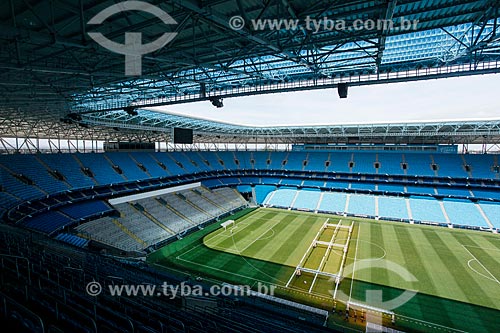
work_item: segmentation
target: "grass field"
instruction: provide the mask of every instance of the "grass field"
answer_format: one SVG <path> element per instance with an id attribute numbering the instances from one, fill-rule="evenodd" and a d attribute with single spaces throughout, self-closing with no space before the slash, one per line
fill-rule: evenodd
<path id="1" fill-rule="evenodd" d="M 397 326 L 407 330 L 444 332 L 457 330 L 475 332 L 498 332 L 500 324 L 500 236 L 486 233 L 398 223 L 365 220 L 274 209 L 258 209 L 237 219 L 235 226 L 225 230 L 215 224 L 163 248 L 148 258 L 150 262 L 220 281 L 241 285 L 255 285 L 260 282 L 277 286 L 276 295 L 325 309 L 332 309 L 336 280 L 329 275 L 337 274 L 343 269 L 343 279 L 338 286 L 337 299 L 344 303 L 348 301 L 366 302 L 367 290 L 381 290 L 383 299 L 378 301 L 387 302 L 404 294 L 405 290 L 418 292 L 411 300 L 396 308 Z M 306 270 L 319 270 L 320 274 L 302 271 L 300 276 L 295 275 L 298 264 Z M 391 303 L 373 304 L 384 308 Z M 320 242 L 313 246 L 314 239 Z"/>

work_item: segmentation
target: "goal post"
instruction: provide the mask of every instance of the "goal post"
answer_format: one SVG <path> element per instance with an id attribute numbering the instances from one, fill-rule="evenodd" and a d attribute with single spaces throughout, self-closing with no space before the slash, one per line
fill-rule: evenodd
<path id="1" fill-rule="evenodd" d="M 222 223 L 221 224 L 221 225 L 224 229 L 225 230 L 228 228 L 226 227 L 233 226 L 235 225 L 235 221 L 233 220 L 229 220 L 227 221 L 226 221 Z"/>

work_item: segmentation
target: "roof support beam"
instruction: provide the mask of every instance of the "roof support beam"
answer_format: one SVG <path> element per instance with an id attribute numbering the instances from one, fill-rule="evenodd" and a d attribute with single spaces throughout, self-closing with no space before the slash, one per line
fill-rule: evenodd
<path id="1" fill-rule="evenodd" d="M 376 60 L 376 64 L 377 70 L 379 69 L 382 62 L 383 54 L 383 53 L 385 49 L 386 38 L 390 31 L 389 30 L 388 24 L 384 24 L 384 28 L 382 32 L 380 33 Z M 393 18 L 394 12 L 397 2 L 397 0 L 389 0 L 384 14 L 382 18 L 387 22 Z"/>

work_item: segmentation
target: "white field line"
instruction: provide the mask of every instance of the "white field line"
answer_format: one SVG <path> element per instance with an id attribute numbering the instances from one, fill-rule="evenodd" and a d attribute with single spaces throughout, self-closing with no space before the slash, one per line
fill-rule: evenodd
<path id="1" fill-rule="evenodd" d="M 358 247 L 359 240 L 361 232 L 360 231 L 361 227 L 361 223 L 358 223 L 358 233 L 356 243 L 356 247 L 354 260 L 353 267 L 353 271 L 351 279 L 351 284 L 350 289 L 349 298 L 348 302 L 352 301 L 351 300 L 352 291 L 354 282 L 355 269 L 357 257 Z"/>
<path id="2" fill-rule="evenodd" d="M 207 268 L 211 270 L 215 270 L 233 275 L 249 279 L 262 282 L 264 282 L 266 281 L 259 280 L 261 279 L 254 278 L 244 275 L 229 271 L 228 271 L 211 266 L 188 260 L 179 258 L 177 258 L 177 259 L 188 263 Z M 276 285 L 278 286 L 285 287 L 282 285 Z M 270 282 L 266 282 L 267 283 L 269 283 Z"/>
<path id="3" fill-rule="evenodd" d="M 397 317 L 404 320 L 408 321 L 412 321 L 420 325 L 428 327 L 432 327 L 440 329 L 440 328 L 444 330 L 444 331 L 453 332 L 458 332 L 467 333 L 469 332 L 453 328 L 423 320 L 410 317 L 399 314 L 396 314 Z"/>
<path id="4" fill-rule="evenodd" d="M 236 224 L 235 227 L 234 227 L 229 230 L 236 229 L 238 230 L 232 234 L 230 232 L 229 235 L 224 234 L 227 230 L 213 236 L 205 241 L 205 244 L 209 245 L 210 241 L 215 238 L 220 236 L 224 236 L 227 238 L 231 236 L 233 236 L 240 232 L 252 224 L 252 222 L 249 223 L 248 220 L 252 219 L 254 217 L 249 217 L 249 219 L 246 219 Z M 255 222 L 261 218 L 259 216 L 257 219 L 256 217 L 254 222 Z M 243 225 L 242 229 L 238 227 L 241 225 Z M 216 229 L 219 230 L 221 229 Z"/>
<path id="5" fill-rule="evenodd" d="M 182 260 L 181 257 L 192 251 L 197 248 L 203 245 L 208 245 L 207 243 L 214 238 L 219 236 L 222 234 L 217 234 L 212 237 L 204 242 L 201 243 L 193 247 L 185 252 L 184 252 L 176 257 L 176 259 L 181 260 Z M 245 228 L 241 228 L 238 232 L 244 229 Z M 250 222 L 247 226 L 251 224 Z M 217 245 L 212 245 L 215 246 Z M 244 221 L 246 221 L 245 219 Z M 211 245 L 210 247 L 212 247 Z"/>
<path id="6" fill-rule="evenodd" d="M 487 273 L 492 277 L 492 281 L 494 281 L 498 283 L 500 286 L 500 281 L 482 264 L 480 260 L 475 257 L 466 247 L 467 246 L 462 245 L 465 250 L 474 258 Z"/>
<path id="7" fill-rule="evenodd" d="M 270 230 L 271 230 L 277 225 L 283 221 L 283 219 L 280 219 L 279 221 L 275 223 L 270 227 L 267 229 L 260 235 L 250 243 L 242 249 L 240 250 L 235 247 L 238 252 L 239 250 L 239 254 L 241 254 L 248 248 L 263 236 Z"/>
<path id="8" fill-rule="evenodd" d="M 201 264 L 200 263 L 184 259 L 179 259 L 179 260 L 198 266 L 200 266 L 226 273 L 232 275 L 241 277 L 249 279 L 267 284 L 270 284 L 270 282 L 256 278 L 233 272 L 214 267 L 212 266 Z M 302 294 L 307 295 L 302 289 L 295 288 L 291 287 L 288 287 L 289 290 L 292 290 Z M 327 300 L 327 299 L 324 294 L 311 293 L 311 295 Z M 287 288 L 285 285 L 281 284 L 272 284 L 283 289 Z M 272 278 L 274 279 L 279 281 L 278 279 Z M 182 271 L 177 270 L 177 271 L 182 272 Z M 161 265 L 158 266 L 162 267 Z"/>

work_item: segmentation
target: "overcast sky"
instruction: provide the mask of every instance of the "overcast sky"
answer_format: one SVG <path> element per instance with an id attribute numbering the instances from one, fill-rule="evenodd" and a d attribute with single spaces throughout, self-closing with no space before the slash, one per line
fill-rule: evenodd
<path id="1" fill-rule="evenodd" d="M 275 125 L 324 125 L 333 124 L 391 122 L 476 119 L 500 119 L 500 74 L 403 83 L 398 83 L 358 87 L 350 87 L 348 99 L 340 99 L 335 89 L 265 95 L 224 99 L 224 108 L 218 110 L 208 102 L 193 103 L 157 108 L 168 112 L 239 124 L 264 126 Z"/>

